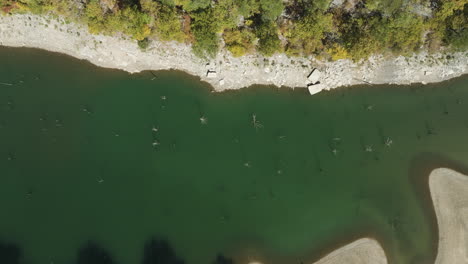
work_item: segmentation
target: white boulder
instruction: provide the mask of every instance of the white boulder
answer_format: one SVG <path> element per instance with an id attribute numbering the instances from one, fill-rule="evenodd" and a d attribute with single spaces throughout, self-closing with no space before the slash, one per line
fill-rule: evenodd
<path id="1" fill-rule="evenodd" d="M 307 88 L 310 94 L 313 95 L 317 93 L 318 93 L 324 89 L 324 85 L 319 83 L 315 84 L 308 84 Z"/>
<path id="2" fill-rule="evenodd" d="M 216 78 L 217 76 L 217 72 L 212 70 L 208 70 L 206 76 L 208 78 Z"/>
<path id="3" fill-rule="evenodd" d="M 309 81 L 313 84 L 315 84 L 320 81 L 321 73 L 318 69 L 314 68 L 311 73 L 307 77 Z"/>

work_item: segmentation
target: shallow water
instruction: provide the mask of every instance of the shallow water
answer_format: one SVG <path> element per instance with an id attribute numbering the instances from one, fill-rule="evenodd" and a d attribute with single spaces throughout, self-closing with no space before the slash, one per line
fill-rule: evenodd
<path id="1" fill-rule="evenodd" d="M 36 50 L 0 48 L 0 82 L 14 85 L 0 85 L 0 240 L 21 247 L 22 263 L 75 263 L 79 249 L 91 241 L 108 253 L 117 264 L 142 263 L 145 245 L 153 237 L 167 241 L 179 258 L 190 264 L 211 263 L 219 253 L 232 258 L 241 264 L 254 259 L 271 263 L 297 263 L 314 260 L 336 247 L 362 236 L 376 237 L 382 244 L 391 263 L 427 263 L 435 258 L 438 235 L 434 212 L 427 196 L 427 177 L 409 178 L 412 161 L 423 153 L 434 153 L 459 164 L 468 164 L 468 149 L 465 144 L 468 133 L 468 78 L 463 78 L 435 85 L 355 87 L 308 96 L 305 88 L 296 90 L 259 87 L 219 94 L 210 92 L 209 88 L 192 77 L 176 72 L 150 72 L 132 75 L 123 72 L 102 69 L 68 57 Z"/>

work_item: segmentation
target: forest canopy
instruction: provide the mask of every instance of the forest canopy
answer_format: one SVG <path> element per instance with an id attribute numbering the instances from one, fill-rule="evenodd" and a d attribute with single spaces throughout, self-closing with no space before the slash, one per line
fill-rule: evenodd
<path id="1" fill-rule="evenodd" d="M 347 58 L 358 60 L 374 54 L 408 54 L 423 49 L 431 51 L 447 50 L 466 50 L 468 46 L 468 0 L 285 0 L 91 0 L 0 0 L 0 7 L 3 13 L 27 13 L 57 15 L 63 16 L 71 21 L 87 24 L 91 33 L 112 34 L 123 33 L 137 40 L 144 49 L 153 38 L 162 41 L 174 41 L 191 44 L 196 55 L 207 58 L 215 56 L 220 49 L 227 49 L 234 56 L 258 53 L 268 56 L 278 52 L 284 52 L 289 56 L 313 56 L 333 60 Z"/>

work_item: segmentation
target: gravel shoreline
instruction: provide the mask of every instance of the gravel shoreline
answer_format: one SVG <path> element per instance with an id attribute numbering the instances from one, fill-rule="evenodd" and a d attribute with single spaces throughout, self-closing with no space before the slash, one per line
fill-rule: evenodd
<path id="1" fill-rule="evenodd" d="M 190 46 L 181 43 L 152 41 L 148 49 L 142 52 L 136 42 L 124 36 L 91 35 L 85 26 L 66 22 L 62 19 L 28 14 L 16 14 L 14 15 L 0 15 L 0 45 L 15 47 L 29 47 L 64 53 L 77 58 L 87 60 L 96 65 L 103 67 L 120 69 L 133 73 L 145 70 L 180 70 L 199 77 L 213 86 L 215 91 L 222 91 L 230 89 L 238 89 L 258 84 L 293 87 L 306 87 L 310 82 L 307 77 L 315 67 L 321 71 L 320 84 L 312 86 L 315 91 L 332 89 L 337 87 L 361 84 L 400 84 L 440 82 L 468 73 L 468 51 L 449 54 L 428 54 L 424 52 L 406 58 L 401 56 L 387 59 L 380 56 L 374 56 L 358 64 L 348 60 L 341 60 L 334 62 L 325 62 L 310 58 L 289 58 L 282 53 L 267 58 L 257 55 L 253 55 L 235 58 L 225 51 L 220 52 L 214 60 L 205 61 L 192 54 Z"/>

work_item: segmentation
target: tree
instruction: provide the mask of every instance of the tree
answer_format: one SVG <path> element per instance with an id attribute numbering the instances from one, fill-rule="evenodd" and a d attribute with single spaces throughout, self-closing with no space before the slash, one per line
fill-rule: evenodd
<path id="1" fill-rule="evenodd" d="M 238 29 L 226 31 L 224 32 L 223 37 L 227 49 L 231 52 L 234 57 L 239 57 L 244 55 L 249 52 L 253 51 L 254 47 L 253 43 L 256 36 L 247 28 L 242 29 Z"/>
<path id="2" fill-rule="evenodd" d="M 373 11 L 382 12 L 380 13 L 387 15 L 385 16 L 389 16 L 397 12 L 398 12 L 403 5 L 403 0 L 366 0 L 365 3 L 366 7 L 370 10 Z"/>
<path id="3" fill-rule="evenodd" d="M 133 7 L 128 7 L 124 9 L 121 13 L 117 14 L 120 20 L 122 32 L 133 37 L 134 39 L 139 40 L 143 40 L 151 34 L 151 30 L 149 26 L 149 16 L 145 13 L 139 11 L 136 6 L 131 6 Z"/>
<path id="4" fill-rule="evenodd" d="M 144 38 L 146 39 L 140 40 L 137 42 L 140 49 L 141 48 L 142 50 L 146 50 L 148 47 L 150 43 L 149 39 L 148 38 Z"/>
<path id="5" fill-rule="evenodd" d="M 255 32 L 257 37 L 259 38 L 258 47 L 258 51 L 262 54 L 266 56 L 270 56 L 279 51 L 280 51 L 280 41 L 278 35 L 278 28 L 276 23 L 272 21 L 263 22 L 258 25 Z"/>
<path id="6" fill-rule="evenodd" d="M 338 27 L 343 45 L 349 55 L 355 60 L 360 60 L 378 52 L 382 52 L 385 46 L 382 40 L 382 35 L 380 26 L 382 23 L 380 16 L 375 15 L 373 16 L 368 16 L 352 18 L 352 17 L 342 21 Z"/>
<path id="7" fill-rule="evenodd" d="M 104 30 L 104 22 L 105 18 L 104 13 L 100 5 L 98 0 L 91 0 L 87 3 L 85 12 L 88 25 L 89 29 L 92 33 L 98 33 Z"/>
<path id="8" fill-rule="evenodd" d="M 167 41 L 174 40 L 180 42 L 182 42 L 187 38 L 182 30 L 181 20 L 176 8 L 174 7 L 170 7 L 165 5 L 161 5 L 158 9 L 157 15 L 155 21 L 155 30 L 158 37 L 162 40 Z"/>
<path id="9" fill-rule="evenodd" d="M 204 9 L 196 12 L 192 13 L 192 17 L 191 30 L 195 38 L 195 41 L 193 45 L 193 50 L 196 55 L 202 57 L 207 58 L 215 56 L 218 50 L 218 37 L 216 33 L 218 28 L 217 22 L 217 18 L 213 16 L 213 9 Z"/>
<path id="10" fill-rule="evenodd" d="M 296 56 L 313 55 L 335 59 L 348 58 L 359 60 L 374 54 L 390 53 L 397 54 L 410 54 L 424 45 L 429 51 L 438 51 L 442 45 L 457 50 L 466 50 L 468 46 L 468 0 L 372 0 L 354 1 L 353 7 L 331 5 L 332 0 L 141 0 L 82 0 L 84 7 L 71 0 L 0 0 L 0 10 L 6 13 L 26 13 L 61 15 L 72 21 L 86 23 L 91 33 L 112 34 L 120 32 L 131 37 L 144 46 L 152 35 L 163 41 L 191 42 L 195 54 L 201 57 L 214 57 L 218 51 L 219 37 L 223 37 L 226 49 L 236 56 L 241 56 L 256 50 L 266 57 L 283 50 L 288 54 Z M 417 13 L 422 5 L 432 10 L 432 15 L 426 11 Z"/>
<path id="11" fill-rule="evenodd" d="M 180 6 L 182 6 L 184 10 L 189 12 L 196 11 L 202 9 L 208 8 L 211 2 L 211 0 L 175 0 L 175 5 Z"/>
<path id="12" fill-rule="evenodd" d="M 333 20 L 332 14 L 324 13 L 318 9 L 311 11 L 306 11 L 305 15 L 292 23 L 291 28 L 289 28 L 286 34 L 289 42 L 287 49 L 289 54 L 297 54 L 295 55 L 304 54 L 309 55 L 324 49 L 323 40 L 326 32 L 330 32 L 334 31 Z"/>
<path id="13" fill-rule="evenodd" d="M 237 27 L 237 23 L 239 16 L 239 9 L 237 5 L 231 0 L 219 0 L 216 4 L 213 9 L 213 14 L 217 19 L 217 21 L 218 31 L 221 32 L 225 29 L 233 29 Z"/>
<path id="14" fill-rule="evenodd" d="M 284 8 L 282 0 L 260 0 L 261 14 L 262 19 L 266 21 L 269 21 L 276 20 L 278 17 L 282 12 Z"/>
<path id="15" fill-rule="evenodd" d="M 407 12 L 401 11 L 394 16 L 385 20 L 385 21 L 381 26 L 383 31 L 381 35 L 385 37 L 383 40 L 386 46 L 390 48 L 393 51 L 398 53 L 402 52 L 406 52 L 408 53 L 414 51 L 420 47 L 422 43 L 423 26 L 423 22 L 421 17 L 411 13 Z"/>
<path id="16" fill-rule="evenodd" d="M 330 55 L 332 60 L 334 61 L 342 59 L 346 59 L 350 58 L 350 56 L 346 49 L 340 45 L 335 43 L 330 47 L 327 49 L 327 53 Z"/>
<path id="17" fill-rule="evenodd" d="M 455 50 L 466 50 L 468 47 L 468 4 L 465 4 L 463 11 L 459 10 L 455 11 L 451 17 L 446 20 L 447 24 L 445 35 L 445 39 L 446 43 L 451 44 Z"/>
<path id="18" fill-rule="evenodd" d="M 239 12 L 239 14 L 245 17 L 245 18 L 253 16 L 255 14 L 260 13 L 260 2 L 257 0 L 233 0 L 233 1 L 238 8 Z"/>
<path id="19" fill-rule="evenodd" d="M 441 0 L 439 5 L 434 14 L 434 17 L 429 22 L 430 26 L 429 27 L 432 31 L 436 39 L 441 39 L 447 45 L 453 44 L 455 49 L 462 49 L 467 47 L 466 41 L 467 37 L 466 28 L 466 22 L 468 19 L 468 0 Z"/>

